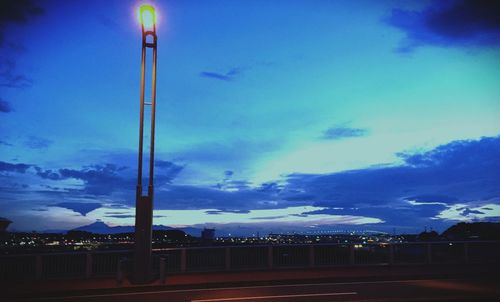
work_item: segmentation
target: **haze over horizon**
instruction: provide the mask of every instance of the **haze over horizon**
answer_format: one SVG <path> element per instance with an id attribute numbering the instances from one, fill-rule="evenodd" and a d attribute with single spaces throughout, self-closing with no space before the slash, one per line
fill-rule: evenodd
<path id="1" fill-rule="evenodd" d="M 442 1 L 150 1 L 159 12 L 154 224 L 175 227 L 211 227 L 233 233 L 306 232 L 315 230 L 354 229 L 407 232 L 420 232 L 426 227 L 441 231 L 460 221 L 500 221 L 500 2 L 488 0 Z M 140 2 L 129 0 L 97 1 L 7 1 L 0 3 L 0 216 L 14 221 L 9 229 L 22 231 L 78 228 L 99 221 L 114 226 L 134 225 L 138 130 L 141 33 L 134 13 Z"/>

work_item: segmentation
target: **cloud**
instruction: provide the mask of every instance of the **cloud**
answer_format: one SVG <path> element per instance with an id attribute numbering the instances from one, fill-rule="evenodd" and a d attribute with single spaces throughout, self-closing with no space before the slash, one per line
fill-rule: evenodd
<path id="1" fill-rule="evenodd" d="M 169 161 L 160 160 L 156 160 L 155 163 L 155 167 L 157 167 L 160 173 L 157 173 L 157 180 L 161 180 L 159 181 L 164 184 L 169 183 L 180 174 L 180 172 L 186 167 L 183 165 L 179 165 Z"/>
<path id="2" fill-rule="evenodd" d="M 224 212 L 214 215 L 206 212 L 214 211 L 216 210 L 208 208 L 202 209 L 158 210 L 154 211 L 162 217 L 155 219 L 154 223 L 168 225 L 172 227 L 213 227 L 227 231 L 233 225 L 243 229 L 247 229 L 247 233 L 262 227 L 271 227 L 275 230 L 296 228 L 295 230 L 301 230 L 309 229 L 318 225 L 333 225 L 338 224 L 355 225 L 378 224 L 384 222 L 375 218 L 346 215 L 303 215 L 304 212 L 311 212 L 317 210 L 321 210 L 321 208 L 308 206 L 302 206 L 298 207 L 288 207 L 277 209 L 265 209 L 251 210 L 245 213 L 237 212 Z M 133 223 L 132 217 L 128 218 L 119 218 L 107 217 L 106 222 L 111 224 L 126 223 Z M 98 217 L 101 212 L 107 211 L 103 208 L 93 212 L 91 216 Z M 132 215 L 131 209 L 128 213 L 122 213 Z"/>
<path id="3" fill-rule="evenodd" d="M 357 128 L 353 128 L 340 126 L 336 126 L 328 129 L 324 132 L 322 137 L 325 139 L 330 140 L 340 140 L 346 138 L 358 137 L 365 136 L 369 133 L 367 129 Z"/>
<path id="4" fill-rule="evenodd" d="M 28 148 L 35 149 L 43 149 L 47 148 L 53 144 L 53 141 L 39 137 L 35 136 L 29 136 L 24 143 Z"/>
<path id="5" fill-rule="evenodd" d="M 242 70 L 241 69 L 236 67 L 229 70 L 228 72 L 224 73 L 215 73 L 217 72 L 204 71 L 200 72 L 200 76 L 203 77 L 211 78 L 224 81 L 232 81 L 237 75 L 241 74 Z"/>
<path id="6" fill-rule="evenodd" d="M 224 179 L 222 183 L 218 183 L 212 187 L 220 190 L 229 191 L 239 191 L 246 190 L 251 188 L 251 184 L 249 181 L 239 180 L 230 180 Z"/>
<path id="7" fill-rule="evenodd" d="M 59 169 L 58 173 L 62 179 L 66 179 L 70 178 L 79 179 L 84 182 L 84 192 L 94 195 L 108 195 L 117 190 L 129 186 L 133 183 L 120 176 L 118 172 L 123 171 L 122 167 L 112 164 L 106 164 L 104 165 L 96 165 L 82 169 Z"/>
<path id="8" fill-rule="evenodd" d="M 33 82 L 30 78 L 22 74 L 19 74 L 16 70 L 16 62 L 12 59 L 1 56 L 0 59 L 0 87 L 17 88 L 22 88 L 20 89 L 26 88 L 32 86 Z"/>
<path id="9" fill-rule="evenodd" d="M 14 145 L 5 141 L 0 141 L 0 145 L 9 146 L 10 146 L 10 147 Z"/>
<path id="10" fill-rule="evenodd" d="M 36 166 L 35 168 L 36 172 L 37 175 L 44 179 L 56 180 L 60 180 L 61 179 L 61 175 L 55 171 L 48 169 L 50 170 L 44 170 L 41 168 Z"/>
<path id="11" fill-rule="evenodd" d="M 440 211 L 458 202 L 485 202 L 489 199 L 500 196 L 500 141 L 500 137 L 486 137 L 479 140 L 471 140 L 455 141 L 426 152 L 413 154 L 401 154 L 406 164 L 398 166 L 379 167 L 328 174 L 290 174 L 285 189 L 294 189 L 315 197 L 314 205 L 329 208 L 342 208 L 343 210 L 334 210 L 335 213 L 363 215 L 380 218 L 391 223 L 404 225 L 407 219 L 433 218 Z M 417 201 L 410 204 L 410 200 Z"/>
<path id="12" fill-rule="evenodd" d="M 135 218 L 135 215 L 121 214 L 114 214 L 112 215 L 107 215 L 104 217 L 113 218 Z"/>
<path id="13" fill-rule="evenodd" d="M 217 209 L 209 214 L 218 214 L 222 211 L 235 211 L 259 209 L 277 209 L 289 207 L 310 205 L 326 208 L 323 212 L 338 215 L 373 217 L 386 221 L 387 225 L 399 226 L 408 225 L 409 221 L 421 225 L 428 225 L 435 216 L 454 204 L 485 201 L 495 196 L 500 196 L 500 186 L 498 182 L 500 178 L 500 136 L 475 140 L 456 141 L 422 153 L 400 153 L 405 163 L 401 165 L 383 166 L 326 174 L 289 174 L 285 182 L 269 182 L 256 187 L 244 182 L 232 188 L 228 182 L 214 188 L 208 188 L 196 186 L 170 186 L 167 190 L 157 191 L 155 206 L 159 209 L 197 209 L 210 208 Z M 436 228 L 442 221 L 433 221 Z"/>
<path id="14" fill-rule="evenodd" d="M 128 187 L 132 188 L 134 183 L 133 179 L 127 179 L 120 176 L 119 172 L 124 170 L 126 168 L 111 164 L 107 164 L 103 165 L 96 165 L 85 167 L 81 169 L 70 169 L 66 168 L 55 170 L 45 170 L 39 167 L 35 167 L 36 173 L 38 176 L 44 179 L 55 180 L 55 181 L 59 180 L 74 179 L 82 180 L 84 184 L 80 192 L 93 195 L 108 195 L 118 190 L 123 189 Z"/>
<path id="15" fill-rule="evenodd" d="M 472 210 L 468 208 L 467 208 L 461 213 L 463 216 L 467 216 L 471 214 L 484 214 L 486 213 L 476 210 Z"/>
<path id="16" fill-rule="evenodd" d="M 208 210 L 204 212 L 207 214 L 214 215 L 218 215 L 226 213 L 244 214 L 246 214 L 250 213 L 250 210 L 229 210 L 224 209 L 220 210 Z"/>
<path id="17" fill-rule="evenodd" d="M 27 169 L 28 169 L 33 165 L 23 164 L 24 163 L 17 164 L 13 164 L 1 161 L 0 162 L 0 172 L 4 172 L 4 171 L 8 172 L 12 172 L 25 173 Z"/>
<path id="18" fill-rule="evenodd" d="M 26 24 L 30 19 L 32 17 L 41 15 L 43 13 L 43 9 L 38 6 L 35 1 L 27 0 L 2 0 L 0 3 L 0 47 L 3 43 L 3 38 L 4 30 L 7 25 L 14 24 Z"/>
<path id="19" fill-rule="evenodd" d="M 7 113 L 12 112 L 12 108 L 8 102 L 0 98 L 0 112 L 5 113 Z"/>
<path id="20" fill-rule="evenodd" d="M 415 203 L 439 203 L 450 204 L 458 202 L 458 198 L 450 196 L 443 195 L 423 194 L 424 195 L 419 195 L 407 197 L 406 200 L 411 201 Z"/>
<path id="21" fill-rule="evenodd" d="M 17 42 L 4 43 L 5 38 L 4 37 L 6 28 L 13 24 L 27 24 L 32 17 L 41 15 L 43 11 L 34 1 L 28 0 L 4 0 L 0 2 L 0 47 L 2 50 L 0 57 L 0 87 L 15 88 L 25 88 L 31 86 L 33 82 L 29 77 L 16 71 L 16 63 L 13 58 L 25 49 Z M 0 100 L 0 112 L 7 113 L 12 111 L 10 104 L 4 100 Z M 9 53 L 8 51 L 13 51 L 13 53 Z M 20 37 L 14 37 L 17 39 Z M 6 45 L 9 47 L 4 47 Z"/>
<path id="22" fill-rule="evenodd" d="M 72 210 L 75 212 L 79 213 L 83 216 L 92 211 L 101 207 L 102 207 L 102 204 L 98 203 L 90 203 L 70 202 L 60 202 L 62 203 L 52 204 L 47 206 L 53 206 L 60 207 Z"/>
<path id="23" fill-rule="evenodd" d="M 255 223 L 283 222 L 282 209 L 301 207 L 314 207 L 314 209 L 294 212 L 289 215 L 302 215 L 303 221 L 314 221 L 325 224 L 346 223 L 376 223 L 376 228 L 392 232 L 392 226 L 399 230 L 412 226 L 411 232 L 430 225 L 437 229 L 443 229 L 456 219 L 490 219 L 494 215 L 499 216 L 496 204 L 500 204 L 500 136 L 469 140 L 454 141 L 425 152 L 412 153 L 406 152 L 399 153 L 403 164 L 371 167 L 363 169 L 324 174 L 290 174 L 284 179 L 256 186 L 245 180 L 233 179 L 236 174 L 226 173 L 222 169 L 218 175 L 225 178 L 219 186 L 181 185 L 171 182 L 184 168 L 174 162 L 160 160 L 156 162 L 157 182 L 169 184 L 157 186 L 155 192 L 155 211 L 173 211 L 177 214 L 193 211 L 201 214 L 198 218 L 216 222 L 217 217 L 234 217 L 238 221 L 247 214 L 256 210 L 270 210 L 251 217 L 266 218 L 249 220 Z M 136 171 L 127 167 L 114 164 L 89 165 L 81 168 L 45 169 L 32 165 L 0 162 L 0 171 L 24 173 L 29 172 L 47 181 L 50 186 L 55 180 L 60 190 L 53 189 L 37 191 L 30 186 L 30 192 L 39 194 L 47 200 L 83 200 L 89 203 L 120 203 L 124 206 L 115 212 L 107 212 L 102 215 L 133 215 L 127 211 L 133 208 Z M 97 210 L 88 215 L 98 215 L 102 210 Z M 22 193 L 17 188 L 16 197 Z M 6 184 L 5 189 L 13 190 Z M 3 178 L 10 177 L 5 172 Z"/>
<path id="24" fill-rule="evenodd" d="M 399 9 L 394 9 L 385 21 L 389 24 L 402 30 L 406 33 L 406 38 L 397 50 L 400 52 L 411 52 L 417 47 L 424 45 L 447 46 L 473 47 L 484 46 L 496 46 L 500 44 L 500 2 L 495 0 L 464 0 L 462 1 L 434 1 L 431 6 L 419 12 Z"/>
<path id="25" fill-rule="evenodd" d="M 70 189 L 75 195 L 79 193 L 94 195 L 109 195 L 115 192 L 125 192 L 134 189 L 137 181 L 135 173 L 125 173 L 129 168 L 125 166 L 120 166 L 110 163 L 87 166 L 80 169 L 63 168 L 59 169 L 44 169 L 35 165 L 36 175 L 44 179 L 56 181 L 71 179 L 77 179 L 83 181 L 82 188 L 78 190 Z M 156 164 L 159 168 L 155 175 L 155 185 L 170 184 L 175 177 L 180 173 L 184 167 L 173 163 L 159 160 Z M 143 180 L 147 183 L 147 179 Z"/>

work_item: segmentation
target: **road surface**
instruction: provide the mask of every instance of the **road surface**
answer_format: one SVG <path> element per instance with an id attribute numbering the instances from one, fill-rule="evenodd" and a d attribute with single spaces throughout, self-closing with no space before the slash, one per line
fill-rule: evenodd
<path id="1" fill-rule="evenodd" d="M 438 301 L 500 301 L 500 280 L 445 279 L 427 279 L 423 280 L 362 281 L 355 282 L 279 284 L 209 288 L 195 288 L 179 289 L 159 288 L 123 289 L 119 291 L 109 292 L 98 291 L 54 296 L 45 296 L 29 297 L 12 301 L 26 301 L 91 302 L 109 301 L 126 302 L 138 301 L 157 302 L 246 302 L 254 301 L 261 302 L 321 302 L 344 301 Z"/>

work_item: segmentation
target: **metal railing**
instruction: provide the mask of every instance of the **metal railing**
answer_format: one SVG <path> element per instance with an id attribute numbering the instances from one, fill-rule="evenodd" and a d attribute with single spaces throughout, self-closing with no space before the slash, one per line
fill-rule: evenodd
<path id="1" fill-rule="evenodd" d="M 390 265 L 432 265 L 452 263 L 460 264 L 489 263 L 500 263 L 500 241 L 448 241 L 446 242 L 428 242 L 377 244 L 314 244 L 229 246 L 170 248 L 153 251 L 153 271 L 159 276 L 192 272 L 254 270 L 315 267 Z M 10 255 L 0 256 L 0 280 L 24 280 L 74 278 L 88 278 L 110 276 L 116 276 L 120 281 L 131 269 L 133 251 L 111 251 L 75 252 L 26 255 Z"/>

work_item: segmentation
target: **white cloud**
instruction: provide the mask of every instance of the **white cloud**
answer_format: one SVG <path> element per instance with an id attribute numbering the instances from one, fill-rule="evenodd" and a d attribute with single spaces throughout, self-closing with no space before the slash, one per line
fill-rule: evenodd
<path id="1" fill-rule="evenodd" d="M 485 219 L 500 216 L 500 204 L 486 204 L 479 206 L 471 206 L 467 204 L 455 204 L 444 210 L 438 214 L 435 218 L 438 219 L 452 220 L 463 221 L 470 221 L 480 219 Z M 469 213 L 464 213 L 465 209 L 469 209 Z"/>
<path id="2" fill-rule="evenodd" d="M 207 211 L 218 211 L 214 209 L 180 210 L 154 210 L 154 224 L 167 225 L 173 227 L 184 227 L 205 224 L 229 224 L 233 223 L 250 224 L 258 223 L 263 224 L 271 223 L 274 224 L 292 224 L 305 227 L 316 225 L 341 224 L 346 224 L 357 225 L 366 224 L 383 223 L 384 221 L 377 218 L 348 215 L 329 215 L 325 214 L 311 215 L 302 215 L 303 213 L 308 212 L 324 210 L 324 207 L 305 206 L 303 207 L 291 207 L 283 209 L 270 209 L 252 210 L 248 213 L 219 212 L 221 214 L 207 214 Z M 109 212 L 119 213 L 125 215 L 135 215 L 135 209 L 132 208 L 119 210 L 107 208 L 99 208 L 87 214 L 87 216 L 96 219 L 100 219 L 110 225 L 134 225 L 134 217 L 122 218 L 110 217 L 105 214 Z"/>

